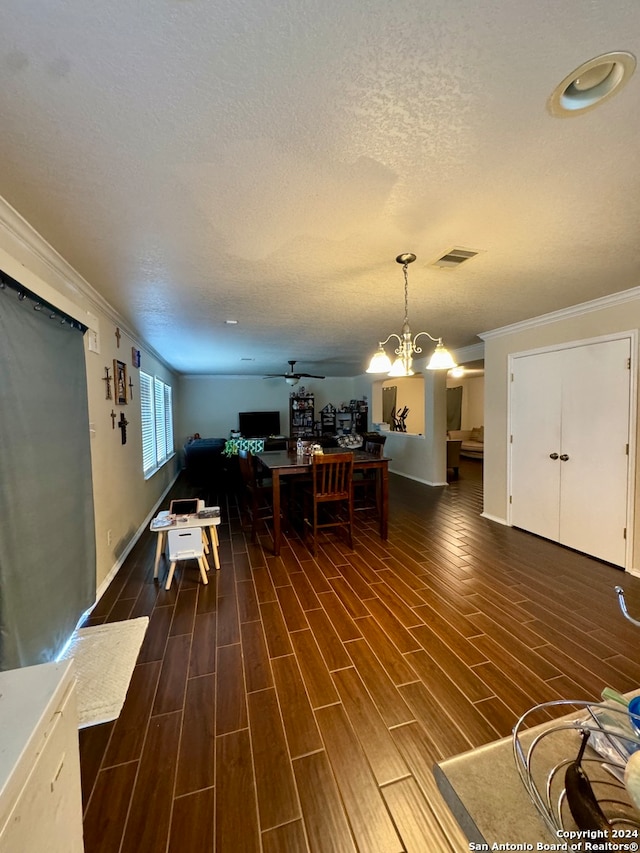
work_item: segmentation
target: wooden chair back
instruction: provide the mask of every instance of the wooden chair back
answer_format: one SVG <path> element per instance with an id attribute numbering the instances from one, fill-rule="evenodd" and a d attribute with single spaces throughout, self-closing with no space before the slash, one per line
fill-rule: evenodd
<path id="1" fill-rule="evenodd" d="M 242 480 L 245 487 L 250 488 L 255 487 L 256 483 L 255 463 L 254 461 L 253 454 L 247 450 L 240 449 L 238 452 L 238 456 L 239 468 Z"/>
<path id="2" fill-rule="evenodd" d="M 353 453 L 315 454 L 312 463 L 312 481 L 308 496 L 311 506 L 305 510 L 305 539 L 307 528 L 311 528 L 313 539 L 312 553 L 316 556 L 318 532 L 328 528 L 344 528 L 347 532 L 349 548 L 353 548 L 353 487 L 352 483 L 353 467 Z M 321 510 L 326 519 L 321 520 Z"/>
<path id="3" fill-rule="evenodd" d="M 341 500 L 351 500 L 352 490 L 351 485 L 353 469 L 353 453 L 334 453 L 330 454 L 315 454 L 312 463 L 312 490 L 314 501 L 323 502 Z"/>
<path id="4" fill-rule="evenodd" d="M 384 446 L 388 435 L 382 433 L 376 432 L 367 432 L 363 434 L 363 442 L 365 443 L 370 441 L 380 445 Z"/>
<path id="5" fill-rule="evenodd" d="M 244 509 L 250 518 L 252 542 L 257 542 L 257 533 L 258 523 L 272 520 L 273 516 L 272 497 L 272 486 L 263 482 L 258 476 L 255 456 L 249 450 L 239 449 L 238 454 L 239 469 L 245 492 Z"/>
<path id="6" fill-rule="evenodd" d="M 366 441 L 363 448 L 366 452 L 371 454 L 377 458 L 382 458 L 384 451 L 384 443 L 377 442 L 373 441 Z"/>

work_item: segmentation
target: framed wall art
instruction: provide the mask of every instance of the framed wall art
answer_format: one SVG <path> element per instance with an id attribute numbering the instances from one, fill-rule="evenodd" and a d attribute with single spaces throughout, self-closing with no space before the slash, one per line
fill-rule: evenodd
<path id="1" fill-rule="evenodd" d="M 118 360 L 114 359 L 113 365 L 114 369 L 114 397 L 117 405 L 124 405 L 128 403 L 128 389 L 127 368 L 125 363 Z"/>

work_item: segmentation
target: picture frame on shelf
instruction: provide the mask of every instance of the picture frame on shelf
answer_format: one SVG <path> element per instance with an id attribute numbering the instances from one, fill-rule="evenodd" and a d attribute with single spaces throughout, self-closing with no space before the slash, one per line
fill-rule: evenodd
<path id="1" fill-rule="evenodd" d="M 128 385 L 127 368 L 124 362 L 114 359 L 113 363 L 114 375 L 114 397 L 117 405 L 124 405 L 128 403 Z"/>

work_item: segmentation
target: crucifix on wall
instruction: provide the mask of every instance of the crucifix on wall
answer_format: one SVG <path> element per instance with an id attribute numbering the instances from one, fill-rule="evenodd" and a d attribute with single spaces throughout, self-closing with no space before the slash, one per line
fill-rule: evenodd
<path id="1" fill-rule="evenodd" d="M 105 395 L 106 393 L 105 399 L 112 399 L 111 386 L 112 377 L 110 375 L 110 371 L 109 367 L 105 367 L 105 377 L 102 378 L 105 383 Z"/>
<path id="2" fill-rule="evenodd" d="M 115 332 L 115 336 L 117 341 L 117 346 L 119 349 L 120 345 L 121 333 L 119 327 L 117 327 Z"/>
<path id="3" fill-rule="evenodd" d="M 126 433 L 126 429 L 128 422 L 125 417 L 123 412 L 121 412 L 119 421 L 118 426 L 121 431 L 121 442 L 123 445 L 126 444 L 127 438 Z"/>

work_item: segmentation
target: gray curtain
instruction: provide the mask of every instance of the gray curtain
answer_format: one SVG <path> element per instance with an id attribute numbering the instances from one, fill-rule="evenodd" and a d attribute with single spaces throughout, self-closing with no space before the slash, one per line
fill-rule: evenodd
<path id="1" fill-rule="evenodd" d="M 446 400 L 447 402 L 447 430 L 461 430 L 461 416 L 462 402 L 463 386 L 457 386 L 452 388 L 447 388 Z"/>
<path id="2" fill-rule="evenodd" d="M 82 329 L 75 328 L 26 294 L 4 286 L 0 290 L 0 665 L 1 671 L 53 660 L 64 646 L 84 611 L 95 602 L 95 540 L 85 361 Z"/>

